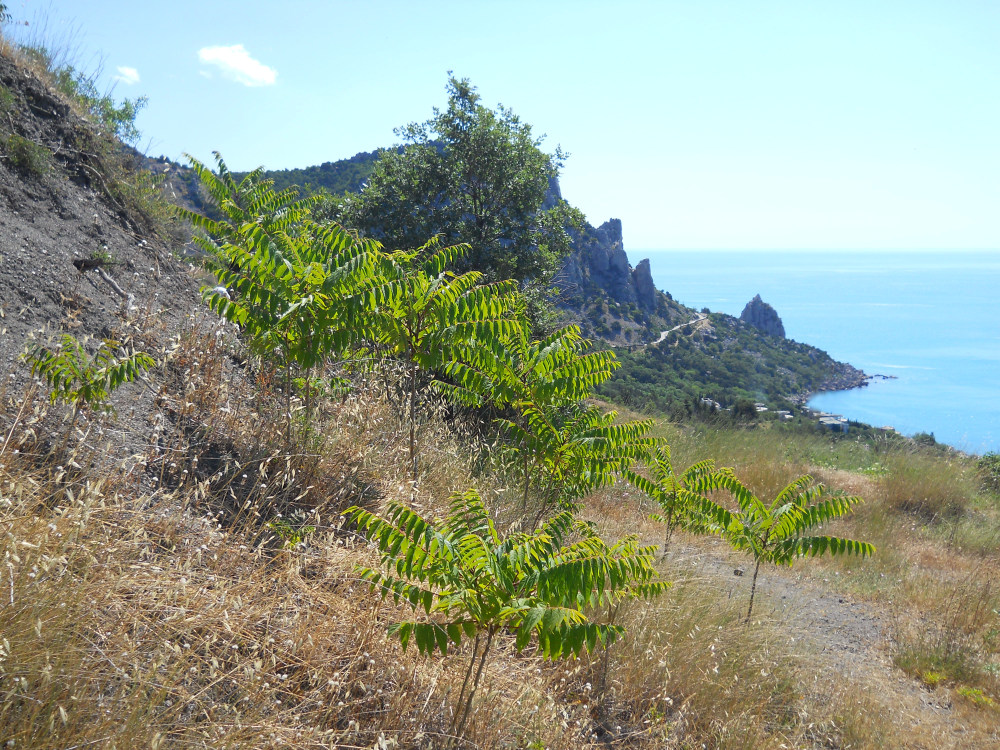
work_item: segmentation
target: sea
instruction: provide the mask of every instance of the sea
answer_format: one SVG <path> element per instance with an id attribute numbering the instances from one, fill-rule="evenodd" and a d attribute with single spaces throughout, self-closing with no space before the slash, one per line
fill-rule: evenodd
<path id="1" fill-rule="evenodd" d="M 864 388 L 816 394 L 808 403 L 813 408 L 877 426 L 889 426 L 906 435 L 931 432 L 937 441 L 970 453 L 1000 452 L 1000 251 L 760 251 L 655 250 L 630 252 L 634 262 L 648 256 L 655 285 L 686 306 L 738 316 L 756 293 L 779 313 L 788 338 L 824 349 L 836 360 L 847 362 L 872 375 L 881 375 Z"/>

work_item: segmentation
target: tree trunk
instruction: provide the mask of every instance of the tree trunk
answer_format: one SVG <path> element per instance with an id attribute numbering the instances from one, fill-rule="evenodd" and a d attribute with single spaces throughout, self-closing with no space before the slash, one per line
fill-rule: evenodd
<path id="1" fill-rule="evenodd" d="M 760 560 L 758 559 L 756 563 L 755 569 L 752 581 L 750 601 L 747 614 L 745 619 L 745 623 L 749 624 L 751 617 L 755 592 L 756 584 L 760 566 Z"/>
<path id="2" fill-rule="evenodd" d="M 415 413 L 416 381 L 417 367 L 415 363 L 411 367 L 409 409 L 409 453 L 411 468 L 412 491 L 415 492 L 418 473 L 416 450 L 415 431 Z"/>

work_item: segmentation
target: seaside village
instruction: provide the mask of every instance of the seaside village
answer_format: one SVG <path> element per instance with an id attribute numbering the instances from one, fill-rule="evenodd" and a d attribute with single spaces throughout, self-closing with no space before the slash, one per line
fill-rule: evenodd
<path id="1" fill-rule="evenodd" d="M 844 416 L 803 407 L 804 416 L 815 421 L 819 429 L 845 434 L 849 434 L 849 420 Z M 729 409 L 724 409 L 720 403 L 708 397 L 704 397 L 699 400 L 704 408 L 719 411 L 729 411 Z M 792 420 L 794 415 L 790 410 L 776 410 L 775 415 L 776 420 L 783 422 Z M 768 406 L 759 402 L 754 405 L 758 413 L 769 412 Z M 894 427 L 888 425 L 877 428 L 889 432 L 896 432 Z"/>

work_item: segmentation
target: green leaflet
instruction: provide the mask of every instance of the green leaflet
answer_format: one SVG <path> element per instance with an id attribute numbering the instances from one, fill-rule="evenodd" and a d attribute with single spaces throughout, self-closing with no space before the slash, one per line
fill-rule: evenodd
<path id="1" fill-rule="evenodd" d="M 41 376 L 50 389 L 50 402 L 72 404 L 75 412 L 84 406 L 99 411 L 111 411 L 110 397 L 121 385 L 133 381 L 155 365 L 155 361 L 145 352 L 135 352 L 117 359 L 115 355 L 122 347 L 118 342 L 107 340 L 102 342 L 93 356 L 88 354 L 83 343 L 68 334 L 63 334 L 55 348 L 37 344 L 31 345 L 22 357 L 30 365 L 32 376 Z"/>
<path id="2" fill-rule="evenodd" d="M 447 518 L 434 523 L 394 502 L 384 518 L 354 506 L 345 513 L 364 535 L 379 548 L 384 565 L 400 578 L 391 579 L 374 570 L 361 569 L 361 577 L 383 592 L 408 602 L 413 609 L 423 608 L 429 621 L 396 625 L 389 631 L 405 645 L 414 640 L 421 653 L 447 652 L 448 644 L 461 644 L 461 637 L 504 629 L 515 633 L 515 645 L 520 651 L 537 639 L 541 652 L 552 659 L 606 642 L 604 627 L 591 623 L 581 608 L 614 592 L 623 596 L 652 597 L 666 589 L 666 582 L 656 581 L 652 547 L 640 547 L 631 536 L 610 547 L 591 530 L 585 538 L 568 544 L 567 537 L 574 527 L 573 515 L 567 512 L 556 515 L 531 534 L 518 534 L 506 539 L 500 538 L 476 490 L 452 496 Z"/>
<path id="3" fill-rule="evenodd" d="M 738 480 L 731 469 L 725 469 L 715 474 L 717 486 L 728 491 L 736 501 L 739 510 L 730 511 L 714 500 L 701 496 L 694 510 L 700 515 L 703 528 L 721 536 L 735 549 L 747 552 L 754 558 L 756 569 L 762 564 L 791 565 L 796 558 L 826 554 L 868 556 L 875 554 L 874 546 L 866 542 L 825 535 L 809 535 L 808 532 L 826 522 L 850 513 L 854 505 L 863 502 L 859 497 L 837 495 L 827 498 L 828 488 L 821 484 L 813 485 L 813 478 L 808 475 L 798 477 L 781 490 L 770 504 L 766 504 Z M 752 587 L 747 621 L 752 612 L 755 589 Z M 699 486 L 706 486 L 704 479 Z"/>

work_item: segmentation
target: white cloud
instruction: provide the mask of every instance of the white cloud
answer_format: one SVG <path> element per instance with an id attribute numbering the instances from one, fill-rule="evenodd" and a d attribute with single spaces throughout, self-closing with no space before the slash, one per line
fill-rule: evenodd
<path id="1" fill-rule="evenodd" d="M 118 74 L 114 78 L 115 81 L 121 82 L 127 85 L 132 85 L 138 83 L 140 80 L 140 76 L 138 72 L 135 68 L 126 66 L 117 67 Z"/>
<path id="2" fill-rule="evenodd" d="M 204 47 L 198 51 L 198 57 L 202 63 L 217 66 L 225 77 L 251 87 L 272 85 L 276 82 L 277 71 L 251 57 L 242 44 L 227 46 L 218 46 Z"/>

